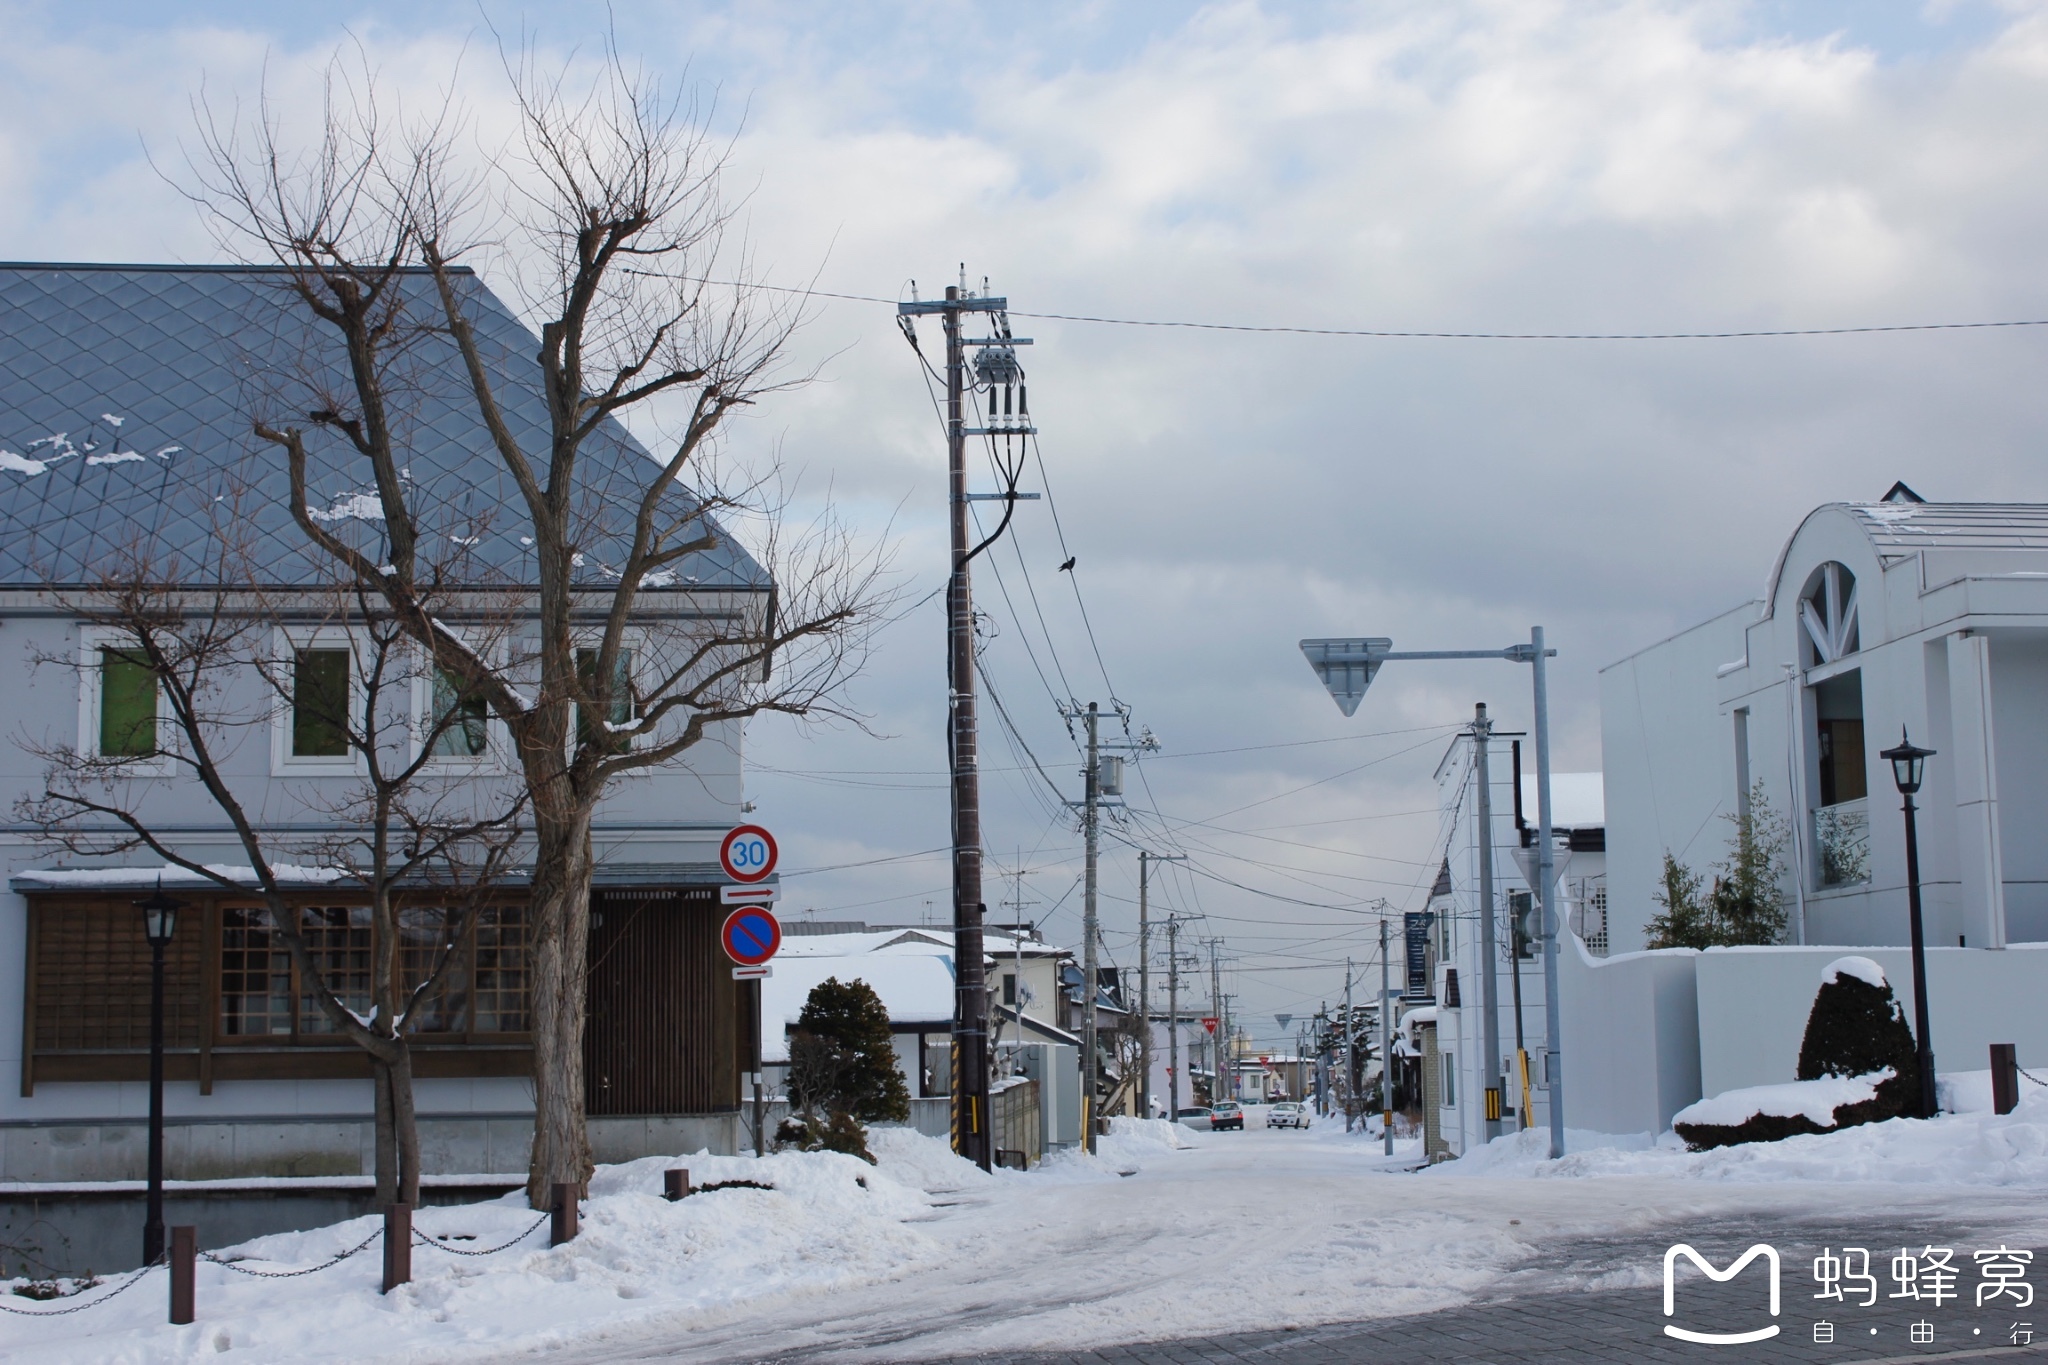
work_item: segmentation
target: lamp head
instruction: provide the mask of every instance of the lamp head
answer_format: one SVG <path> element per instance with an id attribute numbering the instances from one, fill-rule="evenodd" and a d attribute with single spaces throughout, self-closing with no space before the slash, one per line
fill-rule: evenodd
<path id="1" fill-rule="evenodd" d="M 1892 765 L 1895 783 L 1900 793 L 1907 796 L 1917 793 L 1923 783 L 1925 759 L 1935 755 L 1936 751 L 1913 745 L 1902 726 L 1901 742 L 1898 746 L 1881 752 L 1881 756 Z"/>
<path id="2" fill-rule="evenodd" d="M 178 912 L 185 907 L 185 903 L 164 895 L 159 877 L 157 889 L 151 896 L 135 903 L 143 913 L 146 939 L 153 948 L 167 947 L 174 937 Z"/>

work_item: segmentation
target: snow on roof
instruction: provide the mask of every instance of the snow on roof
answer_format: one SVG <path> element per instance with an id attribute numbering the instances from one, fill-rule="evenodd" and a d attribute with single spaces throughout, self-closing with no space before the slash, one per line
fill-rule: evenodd
<path id="1" fill-rule="evenodd" d="M 1562 773 L 1552 772 L 1552 828 L 1567 829 L 1605 828 L 1603 773 Z M 1523 817 L 1532 827 L 1536 824 L 1538 811 L 1538 786 L 1536 774 L 1526 770 L 1522 776 Z"/>
<path id="2" fill-rule="evenodd" d="M 796 1024 L 812 988 L 831 977 L 846 983 L 858 979 L 870 986 L 881 999 L 893 1023 L 931 1023 L 950 1020 L 954 1009 L 955 981 L 950 954 L 887 952 L 844 956 L 776 956 L 772 974 L 761 982 L 762 1054 L 764 1062 L 788 1061 L 786 1029 Z"/>
<path id="3" fill-rule="evenodd" d="M 217 882 L 181 867 L 167 864 L 160 866 L 128 868 L 58 869 L 21 869 L 11 877 L 17 889 L 88 890 L 150 889 L 160 883 L 167 887 L 196 888 L 217 886 Z M 281 883 L 325 885 L 351 879 L 356 875 L 345 869 L 276 864 L 271 869 Z M 207 865 L 208 870 L 243 886 L 257 886 L 255 870 L 247 865 Z"/>
<path id="4" fill-rule="evenodd" d="M 786 935 L 776 961 L 794 957 L 859 957 L 879 952 L 908 953 L 951 956 L 951 944 L 920 936 L 906 935 L 904 931 L 894 929 L 845 934 L 823 935 Z"/>

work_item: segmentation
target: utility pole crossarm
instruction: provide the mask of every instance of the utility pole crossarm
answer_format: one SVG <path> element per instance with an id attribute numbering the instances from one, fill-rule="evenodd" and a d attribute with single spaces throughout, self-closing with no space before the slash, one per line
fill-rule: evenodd
<path id="1" fill-rule="evenodd" d="M 912 301 L 901 301 L 898 305 L 899 316 L 927 315 L 966 312 L 1007 312 L 1007 301 L 1005 297 L 962 297 L 936 300 Z M 1002 344 L 1018 344 L 1006 339 Z M 962 344 L 976 344 L 971 341 Z"/>

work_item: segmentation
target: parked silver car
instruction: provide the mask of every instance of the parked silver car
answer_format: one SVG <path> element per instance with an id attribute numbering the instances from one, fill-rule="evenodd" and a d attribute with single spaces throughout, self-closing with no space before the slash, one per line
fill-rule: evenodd
<path id="1" fill-rule="evenodd" d="M 1176 1115 L 1176 1121 L 1198 1130 L 1209 1130 L 1212 1126 L 1212 1111 L 1205 1107 L 1187 1107 L 1179 1110 Z"/>

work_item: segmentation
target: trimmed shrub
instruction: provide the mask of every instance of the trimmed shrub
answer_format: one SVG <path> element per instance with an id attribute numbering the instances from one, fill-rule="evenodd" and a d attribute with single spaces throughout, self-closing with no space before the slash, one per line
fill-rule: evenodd
<path id="1" fill-rule="evenodd" d="M 827 1093 L 805 1094 L 799 1106 L 843 1110 L 859 1121 L 906 1121 L 909 1117 L 909 1094 L 896 1060 L 887 1010 L 869 984 L 857 979 L 842 983 L 835 976 L 820 983 L 811 991 L 798 1021 L 798 1034 L 830 1044 L 836 1065 L 821 1065 L 819 1071 L 830 1073 L 830 1080 L 816 1088 Z M 793 1046 L 793 1072 L 799 1060 Z"/>
<path id="2" fill-rule="evenodd" d="M 1872 1104 L 1853 1108 L 1871 1110 L 1867 1115 L 1838 1119 L 1838 1126 L 1886 1119 L 1917 1112 L 1920 1084 L 1915 1042 L 1902 1010 L 1881 970 L 1866 958 L 1846 958 L 1829 965 L 1811 1011 L 1800 1052 L 1797 1075 L 1802 1080 L 1831 1076 L 1861 1076 L 1891 1068 L 1893 1076 L 1880 1084 Z"/>

